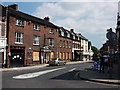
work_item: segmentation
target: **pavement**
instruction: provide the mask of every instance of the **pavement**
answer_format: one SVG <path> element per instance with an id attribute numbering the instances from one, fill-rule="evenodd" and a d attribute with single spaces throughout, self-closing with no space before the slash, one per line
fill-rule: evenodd
<path id="1" fill-rule="evenodd" d="M 113 84 L 120 85 L 120 77 L 119 79 L 120 75 L 119 77 L 118 73 L 114 73 L 114 71 L 112 72 L 108 72 L 107 68 L 106 66 L 104 73 L 97 70 L 95 70 L 91 68 L 87 68 L 83 70 L 80 70 L 78 77 L 83 80 L 91 81 L 96 82 L 109 84 Z"/>

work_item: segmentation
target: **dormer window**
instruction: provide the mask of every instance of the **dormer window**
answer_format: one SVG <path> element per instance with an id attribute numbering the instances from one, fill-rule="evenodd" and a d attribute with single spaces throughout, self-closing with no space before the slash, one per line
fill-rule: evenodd
<path id="1" fill-rule="evenodd" d="M 54 29 L 50 29 L 49 33 L 52 34 L 54 33 Z"/>
<path id="2" fill-rule="evenodd" d="M 70 35 L 68 31 L 67 33 L 67 37 L 70 37 Z"/>
<path id="3" fill-rule="evenodd" d="M 19 19 L 16 20 L 16 25 L 20 26 L 24 26 L 24 21 Z"/>
<path id="4" fill-rule="evenodd" d="M 64 32 L 62 30 L 61 35 L 64 36 Z"/>
<path id="5" fill-rule="evenodd" d="M 33 26 L 34 30 L 40 30 L 40 26 L 39 25 L 35 25 Z"/>
<path id="6" fill-rule="evenodd" d="M 75 39 L 75 36 L 73 36 L 73 39 Z"/>

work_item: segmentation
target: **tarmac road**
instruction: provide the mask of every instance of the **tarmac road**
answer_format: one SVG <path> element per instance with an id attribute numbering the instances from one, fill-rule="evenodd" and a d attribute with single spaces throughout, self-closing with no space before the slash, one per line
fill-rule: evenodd
<path id="1" fill-rule="evenodd" d="M 118 86 L 114 85 L 105 84 L 101 83 L 95 83 L 79 79 L 78 76 L 79 71 L 83 69 L 87 68 L 92 64 L 91 63 L 86 63 L 88 62 L 84 63 L 79 63 L 67 64 L 64 66 L 47 66 L 38 68 L 34 68 L 17 70 L 3 71 L 2 74 L 2 87 L 5 88 L 118 88 Z"/>

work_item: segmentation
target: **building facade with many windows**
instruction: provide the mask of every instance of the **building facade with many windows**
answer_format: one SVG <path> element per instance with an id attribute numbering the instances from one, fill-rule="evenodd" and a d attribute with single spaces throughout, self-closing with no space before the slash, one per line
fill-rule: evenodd
<path id="1" fill-rule="evenodd" d="M 18 9 L 18 5 L 14 4 L 7 6 L 6 8 L 5 6 L 6 10 L 4 10 L 6 15 L 6 27 L 5 27 L 7 31 L 6 34 L 7 40 L 6 45 L 7 43 L 6 50 L 6 58 L 7 58 L 5 63 L 6 67 L 13 67 L 20 66 L 33 65 L 47 63 L 50 59 L 55 58 L 59 58 L 63 59 L 67 61 L 75 60 L 76 61 L 82 60 L 83 55 L 82 57 L 81 43 L 81 39 L 84 39 L 80 35 L 75 33 L 73 29 L 69 30 L 67 30 L 62 27 L 57 26 L 50 22 L 50 18 L 48 17 L 46 17 L 43 19 L 38 18 L 25 13 L 19 11 Z M 86 49 L 88 48 L 87 46 Z"/>

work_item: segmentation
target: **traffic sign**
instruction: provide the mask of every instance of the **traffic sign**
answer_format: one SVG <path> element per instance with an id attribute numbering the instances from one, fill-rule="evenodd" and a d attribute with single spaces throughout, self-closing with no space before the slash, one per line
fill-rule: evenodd
<path id="1" fill-rule="evenodd" d="M 107 39 L 111 39 L 112 40 L 116 38 L 116 34 L 113 32 L 108 32 L 106 35 Z"/>

